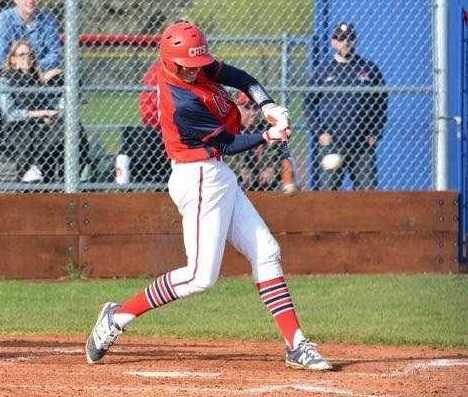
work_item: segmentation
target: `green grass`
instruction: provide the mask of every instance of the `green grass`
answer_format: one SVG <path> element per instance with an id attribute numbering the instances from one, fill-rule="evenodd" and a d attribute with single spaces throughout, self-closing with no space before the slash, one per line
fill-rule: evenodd
<path id="1" fill-rule="evenodd" d="M 404 345 L 468 346 L 468 277 L 459 275 L 419 275 L 415 276 L 341 276 L 319 277 L 290 277 L 289 284 L 306 333 L 315 340 L 354 343 Z M 99 306 L 107 300 L 121 301 L 145 287 L 150 280 L 140 279 L 125 280 L 53 282 L 0 281 L 0 334 L 7 335 L 40 334 L 85 334 L 94 322 Z M 137 320 L 129 333 L 138 335 L 169 336 L 192 338 L 209 338 L 274 339 L 278 336 L 271 318 L 260 302 L 253 284 L 246 278 L 229 278 L 220 280 L 212 290 L 151 312 Z"/>
<path id="2" fill-rule="evenodd" d="M 233 2 L 229 0 L 217 0 L 214 8 L 212 0 L 198 0 L 188 12 L 188 18 L 201 26 L 209 33 L 213 32 L 236 35 L 260 34 L 278 34 L 282 33 L 301 34 L 311 30 L 313 21 L 313 2 L 309 0 L 277 0 L 273 2 L 269 0 L 258 0 L 254 2 L 250 0 L 237 0 Z"/>
<path id="3" fill-rule="evenodd" d="M 140 117 L 138 107 L 138 94 L 134 93 L 125 93 L 111 92 L 109 93 L 93 93 L 88 95 L 86 103 L 82 107 L 81 121 L 85 124 L 140 124 Z"/>

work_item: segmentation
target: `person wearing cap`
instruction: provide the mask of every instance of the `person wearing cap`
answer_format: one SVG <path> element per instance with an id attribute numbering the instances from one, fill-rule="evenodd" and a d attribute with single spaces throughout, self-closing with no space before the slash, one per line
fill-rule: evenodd
<path id="1" fill-rule="evenodd" d="M 206 290 L 214 285 L 220 273 L 225 246 L 227 241 L 248 259 L 260 297 L 271 314 L 286 345 L 286 365 L 294 368 L 319 371 L 332 369 L 330 364 L 318 351 L 318 347 L 303 334 L 282 268 L 280 247 L 274 236 L 238 184 L 236 175 L 223 160 L 224 156 L 240 153 L 266 143 L 280 144 L 290 137 L 288 109 L 276 104 L 259 82 L 247 72 L 217 60 L 209 53 L 206 36 L 195 24 L 185 21 L 169 25 L 160 36 L 160 63 L 156 73 L 158 90 L 159 121 L 167 153 L 172 162 L 172 172 L 168 184 L 170 196 L 182 216 L 183 236 L 186 253 L 186 264 L 159 276 L 143 290 L 121 304 L 110 302 L 104 304 L 87 341 L 85 350 L 88 363 L 92 364 L 101 360 L 133 320 L 147 312 L 175 301 Z M 244 92 L 258 107 L 271 126 L 264 131 L 250 134 L 241 134 L 241 113 L 223 86 L 229 86 Z"/>
<path id="2" fill-rule="evenodd" d="M 268 145 L 264 144 L 256 147 L 253 151 L 249 151 L 242 153 L 234 159 L 233 163 L 237 166 L 239 178 L 239 183 L 244 190 L 280 190 L 285 193 L 290 194 L 297 191 L 292 168 L 289 151 L 284 149 L 282 145 Z M 268 129 L 268 124 L 261 116 L 260 108 L 243 92 L 239 91 L 235 96 L 234 100 L 238 107 L 241 115 L 241 133 L 246 134 L 251 134 L 260 133 Z"/>
<path id="3" fill-rule="evenodd" d="M 311 80 L 311 85 L 325 88 L 327 90 L 313 92 L 306 97 L 305 105 L 310 127 L 313 134 L 317 134 L 313 149 L 316 154 L 313 164 L 318 188 L 322 190 L 337 190 L 342 188 L 345 177 L 348 173 L 354 190 L 376 189 L 378 185 L 377 170 L 377 145 L 382 138 L 387 118 L 388 96 L 383 90 L 374 89 L 385 86 L 384 76 L 376 64 L 358 54 L 356 50 L 358 38 L 354 24 L 341 22 L 334 28 L 331 39 L 331 44 L 335 51 L 331 59 L 318 67 Z M 325 161 L 333 154 L 336 161 Z"/>

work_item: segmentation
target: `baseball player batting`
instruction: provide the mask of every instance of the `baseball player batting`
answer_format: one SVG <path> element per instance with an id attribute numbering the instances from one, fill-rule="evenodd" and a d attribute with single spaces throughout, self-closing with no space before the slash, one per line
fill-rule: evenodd
<path id="1" fill-rule="evenodd" d="M 244 71 L 216 60 L 209 54 L 206 37 L 198 27 L 188 21 L 179 21 L 167 27 L 162 34 L 160 45 L 160 62 L 157 72 L 160 123 L 167 153 L 172 163 L 172 172 L 168 184 L 170 196 L 182 216 L 183 233 L 187 262 L 184 266 L 161 275 L 143 290 L 121 304 L 110 302 L 104 304 L 86 344 L 86 358 L 89 363 L 95 363 L 102 359 L 132 321 L 146 312 L 212 287 L 219 276 L 226 240 L 248 258 L 261 299 L 271 313 L 286 344 L 286 366 L 310 370 L 330 370 L 332 365 L 317 351 L 317 346 L 306 338 L 301 330 L 296 313 L 283 273 L 279 246 L 264 222 L 237 183 L 236 175 L 223 161 L 223 157 L 251 149 L 266 142 L 279 143 L 290 136 L 287 109 L 276 104 L 258 81 Z M 272 125 L 266 132 L 253 134 L 240 134 L 240 112 L 223 87 L 225 85 L 244 91 L 261 109 L 264 116 Z"/>

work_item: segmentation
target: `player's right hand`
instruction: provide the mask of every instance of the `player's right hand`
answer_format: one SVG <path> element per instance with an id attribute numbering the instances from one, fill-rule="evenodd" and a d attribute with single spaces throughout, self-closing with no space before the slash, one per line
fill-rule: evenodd
<path id="1" fill-rule="evenodd" d="M 273 126 L 263 133 L 263 137 L 267 143 L 274 143 L 288 141 L 289 138 L 291 134 L 291 129 L 287 128 L 283 128 L 280 126 Z"/>

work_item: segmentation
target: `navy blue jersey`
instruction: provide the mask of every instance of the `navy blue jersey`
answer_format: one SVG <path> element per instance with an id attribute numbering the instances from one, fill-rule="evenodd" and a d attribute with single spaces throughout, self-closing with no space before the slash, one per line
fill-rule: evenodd
<path id="1" fill-rule="evenodd" d="M 255 90 L 252 96 L 257 95 L 257 99 L 266 102 L 272 100 L 257 90 L 258 87 L 262 88 L 256 81 L 245 72 L 221 63 L 216 62 L 200 72 L 194 84 L 186 83 L 164 69 L 161 64 L 156 68 L 159 91 L 159 103 L 160 121 L 166 150 L 170 158 L 180 162 L 189 162 L 202 160 L 227 154 L 232 154 L 249 149 L 265 141 L 261 134 L 249 136 L 238 136 L 240 129 L 240 114 L 236 104 L 232 101 L 222 84 L 231 85 L 239 89 L 244 89 L 248 92 Z"/>

